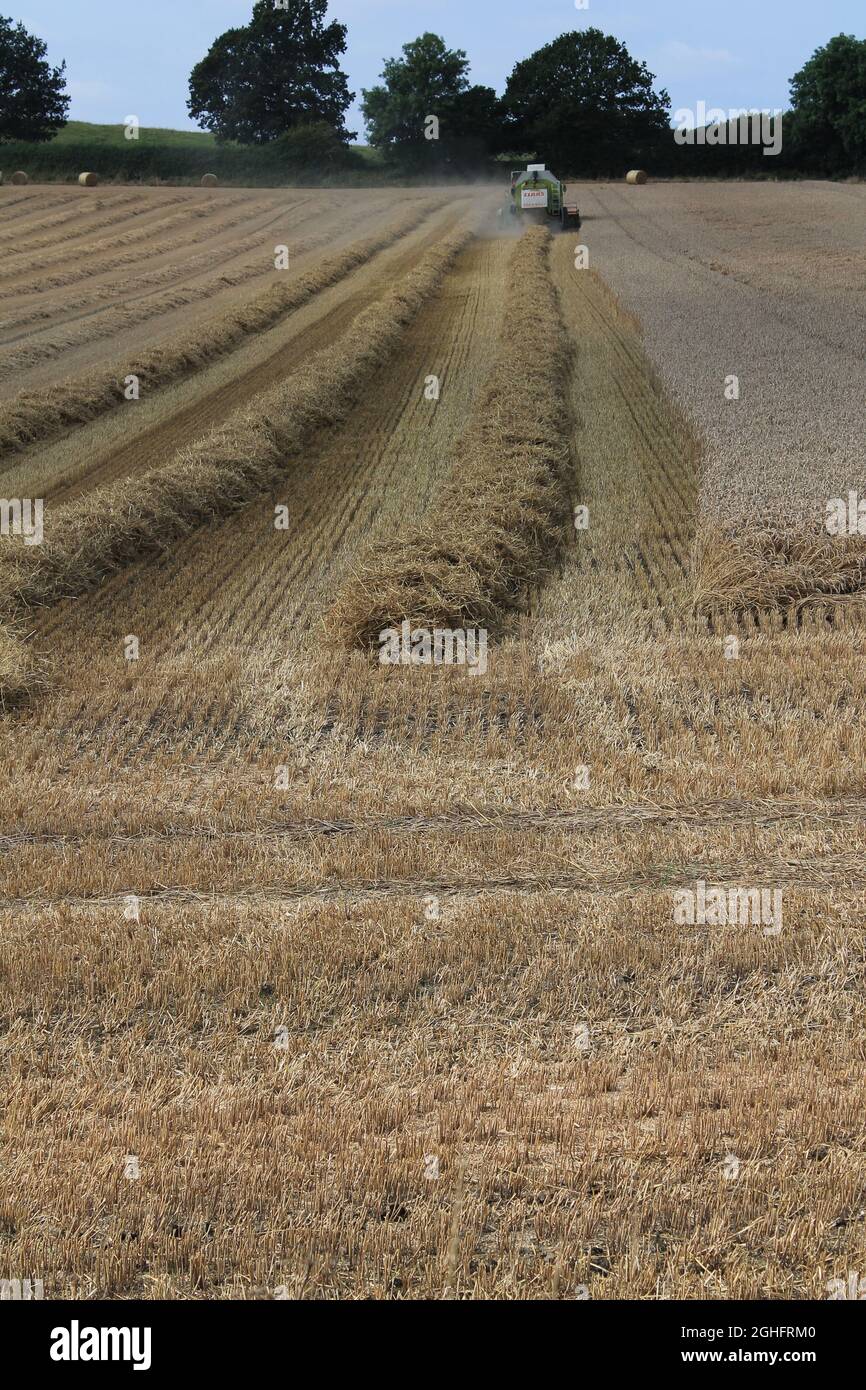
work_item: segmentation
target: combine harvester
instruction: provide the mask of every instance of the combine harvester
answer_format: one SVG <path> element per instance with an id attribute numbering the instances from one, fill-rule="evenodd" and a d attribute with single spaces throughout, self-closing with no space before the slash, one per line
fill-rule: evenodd
<path id="1" fill-rule="evenodd" d="M 542 164 L 530 164 L 525 171 L 512 171 L 508 210 L 510 215 L 516 217 L 536 214 L 559 219 L 562 229 L 580 229 L 581 221 L 578 205 L 567 196 L 567 186 Z"/>

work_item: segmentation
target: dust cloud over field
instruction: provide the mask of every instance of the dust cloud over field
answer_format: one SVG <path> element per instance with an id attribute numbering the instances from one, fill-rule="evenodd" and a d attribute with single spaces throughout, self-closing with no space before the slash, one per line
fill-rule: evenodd
<path id="1" fill-rule="evenodd" d="M 828 1280 L 863 1266 L 863 942 L 866 730 L 860 602 L 796 556 L 811 602 L 701 603 L 702 537 L 760 549 L 757 538 L 810 532 L 823 488 L 854 486 L 863 397 L 852 301 L 863 285 L 862 192 L 853 186 L 584 186 L 580 235 L 503 234 L 497 193 L 461 187 L 393 192 L 0 189 L 0 492 L 46 499 L 44 545 L 0 538 L 0 971 L 7 1106 L 0 1175 L 6 1265 L 44 1278 L 47 1296 L 426 1298 L 822 1298 Z M 463 621 L 490 624 L 486 667 L 383 665 L 352 637 L 378 619 L 435 615 L 457 595 Z M 699 885 L 782 893 L 780 922 L 675 920 L 675 893 Z M 402 605 L 369 578 L 399 559 Z M 125 399 L 124 378 L 139 364 L 140 399 Z M 724 399 L 727 374 L 740 375 L 740 401 Z M 288 270 L 274 270 L 276 245 L 290 247 Z"/>

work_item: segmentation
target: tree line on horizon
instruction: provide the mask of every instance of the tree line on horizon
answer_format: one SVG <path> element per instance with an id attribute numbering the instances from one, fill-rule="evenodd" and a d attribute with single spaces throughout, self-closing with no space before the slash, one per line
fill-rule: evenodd
<path id="1" fill-rule="evenodd" d="M 491 87 L 471 83 L 469 56 L 430 32 L 404 45 L 400 55 L 385 60 L 380 83 L 362 92 L 361 106 L 370 144 L 394 172 L 433 177 L 470 174 L 492 169 L 502 158 L 536 158 L 572 177 L 618 176 L 628 167 L 645 167 L 661 175 L 724 175 L 796 173 L 841 177 L 866 173 L 866 40 L 840 34 L 818 49 L 790 81 L 791 105 L 782 117 L 784 137 L 778 155 L 769 158 L 760 142 L 742 143 L 726 122 L 708 126 L 707 139 L 675 139 L 670 98 L 643 61 L 634 58 L 621 41 L 593 27 L 563 34 L 516 64 L 500 97 Z M 355 97 L 339 64 L 347 46 L 347 25 L 327 18 L 327 0 L 255 0 L 249 24 L 223 32 L 190 74 L 188 109 L 192 118 L 224 144 L 266 148 L 277 162 L 329 169 L 350 167 L 361 158 L 351 144 L 357 133 L 346 128 L 346 114 Z M 65 63 L 52 68 L 44 42 L 0 15 L 0 140 L 48 141 L 66 123 L 69 101 L 65 88 Z"/>

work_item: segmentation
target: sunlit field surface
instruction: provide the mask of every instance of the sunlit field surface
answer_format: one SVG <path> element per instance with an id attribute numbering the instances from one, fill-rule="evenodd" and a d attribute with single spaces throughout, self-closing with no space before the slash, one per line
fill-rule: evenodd
<path id="1" fill-rule="evenodd" d="M 860 184 L 580 185 L 581 233 L 508 226 L 490 189 L 0 188 L 0 492 L 44 502 L 43 537 L 0 536 L 0 1020 L 6 1115 L 0 1155 L 0 1242 L 8 1268 L 41 1273 L 47 1298 L 825 1298 L 827 1282 L 864 1267 L 863 997 L 866 816 L 861 536 L 827 532 L 827 505 L 856 487 L 866 423 L 861 301 L 866 282 L 866 193 Z M 408 627 L 485 632 L 483 662 L 383 664 L 377 635 Z"/>

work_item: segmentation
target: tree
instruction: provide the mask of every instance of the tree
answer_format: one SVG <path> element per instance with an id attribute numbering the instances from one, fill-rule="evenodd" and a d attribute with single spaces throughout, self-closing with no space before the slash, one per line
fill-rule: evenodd
<path id="1" fill-rule="evenodd" d="M 344 129 L 345 112 L 354 99 L 338 61 L 346 49 L 346 26 L 336 22 L 325 24 L 328 0 L 256 0 L 249 25 L 227 31 L 216 40 L 205 58 L 194 68 L 190 78 L 190 95 L 187 105 L 191 116 L 202 126 L 214 132 L 219 140 L 233 140 L 250 144 L 266 144 L 296 126 L 326 123 L 346 142 L 355 136 Z"/>
<path id="2" fill-rule="evenodd" d="M 294 126 L 268 145 L 266 153 L 280 169 L 300 172 L 306 170 L 321 174 L 351 169 L 362 170 L 366 164 L 360 152 L 351 148 L 330 125 L 323 122 Z"/>
<path id="3" fill-rule="evenodd" d="M 830 172 L 851 171 L 866 165 L 866 41 L 845 34 L 834 37 L 825 47 L 818 49 L 790 83 L 792 103 L 792 130 L 798 161 Z"/>
<path id="4" fill-rule="evenodd" d="M 654 92 L 654 77 L 645 64 L 632 58 L 623 44 L 596 28 L 566 33 L 517 64 L 508 80 L 503 105 L 511 149 L 535 153 L 561 174 L 613 174 L 649 158 L 653 148 L 670 135 L 669 117 L 670 99 L 666 91 Z"/>
<path id="5" fill-rule="evenodd" d="M 484 155 L 494 141 L 499 122 L 497 97 L 492 88 L 470 85 L 468 59 L 464 50 L 449 50 L 440 36 L 428 32 L 402 47 L 402 58 L 385 60 L 382 85 L 363 91 L 362 109 L 371 144 L 384 152 L 390 159 L 416 166 L 471 163 Z"/>
<path id="6" fill-rule="evenodd" d="M 42 40 L 28 33 L 22 24 L 0 16 L 0 140 L 48 141 L 66 123 L 69 99 L 65 91 L 65 62 L 53 69 L 46 58 L 47 46 Z"/>

